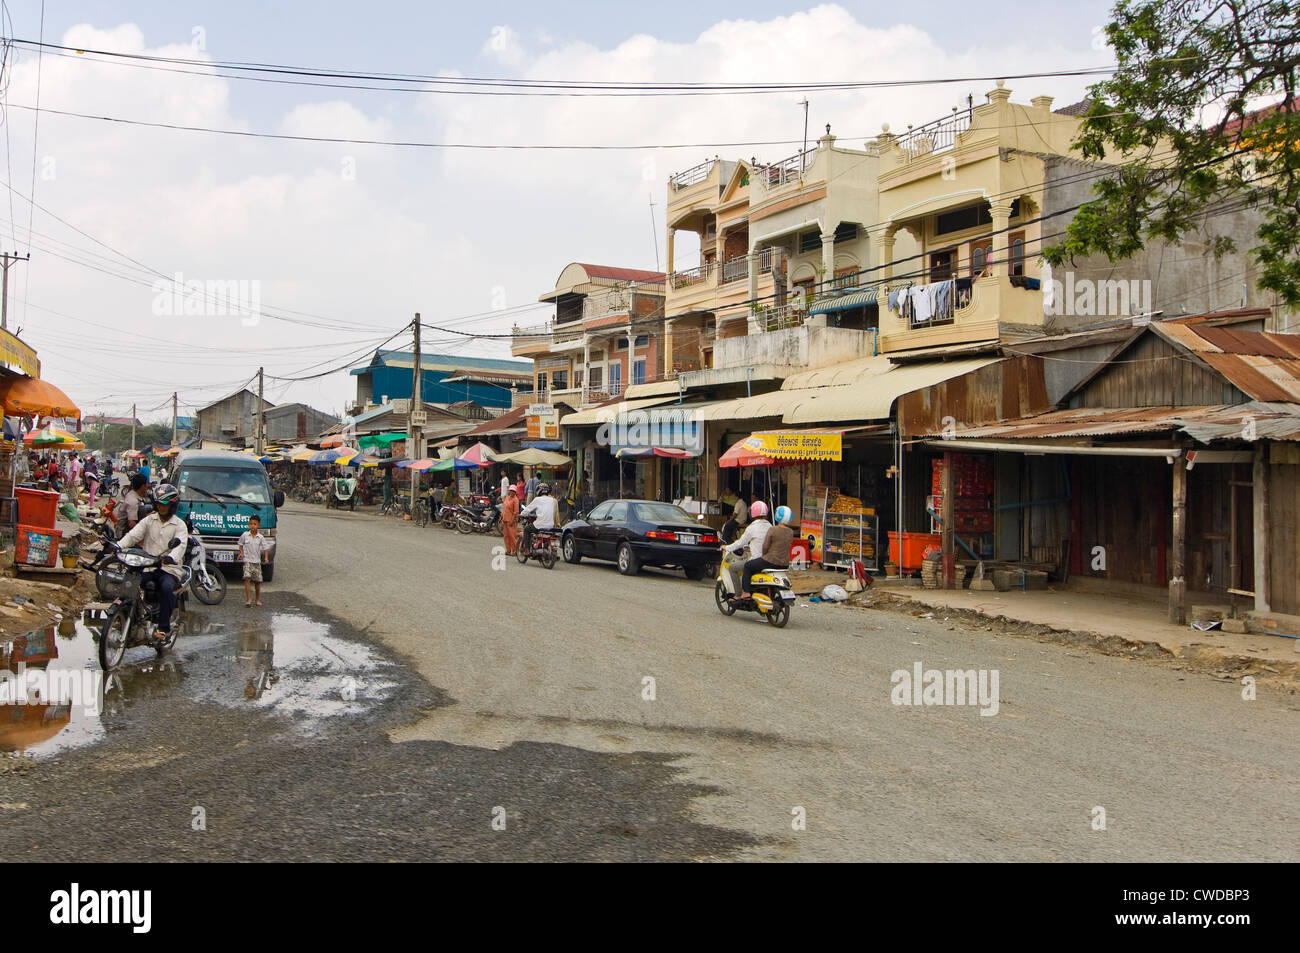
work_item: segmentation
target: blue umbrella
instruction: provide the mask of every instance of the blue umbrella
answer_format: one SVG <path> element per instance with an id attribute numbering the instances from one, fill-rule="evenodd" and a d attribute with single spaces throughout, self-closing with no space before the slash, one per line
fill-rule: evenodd
<path id="1" fill-rule="evenodd" d="M 433 465 L 429 469 L 433 471 L 466 470 L 475 470 L 480 469 L 478 464 L 459 458 L 448 458 Z"/>
<path id="2" fill-rule="evenodd" d="M 357 450 L 347 447 L 340 447 L 320 451 L 312 455 L 307 461 L 310 465 L 322 465 L 340 462 L 345 464 L 359 454 Z"/>

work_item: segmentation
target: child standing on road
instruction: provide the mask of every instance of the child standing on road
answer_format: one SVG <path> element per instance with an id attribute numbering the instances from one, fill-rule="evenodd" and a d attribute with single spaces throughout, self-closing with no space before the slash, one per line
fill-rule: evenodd
<path id="1" fill-rule="evenodd" d="M 237 557 L 243 564 L 243 576 L 247 607 L 253 604 L 251 590 L 255 590 L 256 606 L 263 606 L 260 597 L 262 581 L 262 565 L 267 562 L 268 551 L 267 538 L 260 535 L 260 519 L 256 516 L 250 516 L 248 526 L 248 530 L 240 536 Z"/>

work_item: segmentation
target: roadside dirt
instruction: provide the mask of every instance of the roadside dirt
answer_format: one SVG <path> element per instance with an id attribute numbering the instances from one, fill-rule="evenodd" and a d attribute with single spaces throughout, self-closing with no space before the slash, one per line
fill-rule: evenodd
<path id="1" fill-rule="evenodd" d="M 1192 671 L 1235 683 L 1245 676 L 1255 677 L 1257 686 L 1295 695 L 1300 687 L 1300 663 L 1274 659 L 1264 659 L 1224 652 L 1211 645 L 1192 643 L 1176 653 L 1154 641 L 1103 634 L 988 615 L 970 609 L 933 607 L 894 592 L 868 589 L 851 595 L 848 604 L 859 609 L 891 611 L 952 624 L 974 632 L 995 632 L 1076 647 L 1084 647 L 1107 655 L 1142 659 L 1168 665 L 1178 671 Z"/>

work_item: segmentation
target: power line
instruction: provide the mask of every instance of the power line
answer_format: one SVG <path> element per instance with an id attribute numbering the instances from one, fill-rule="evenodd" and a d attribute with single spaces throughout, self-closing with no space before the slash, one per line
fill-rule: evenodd
<path id="1" fill-rule="evenodd" d="M 760 94 L 854 90 L 987 82 L 1002 80 L 1061 78 L 1113 74 L 1116 68 L 1105 66 L 994 75 L 864 81 L 736 82 L 596 80 L 540 80 L 498 77 L 452 77 L 427 74 L 385 73 L 299 67 L 277 64 L 211 60 L 74 48 L 56 44 L 17 39 L 11 42 L 93 62 L 127 62 L 131 64 L 164 64 L 150 68 L 235 79 L 253 79 L 297 85 L 461 95 L 663 96 Z M 311 82 L 298 78 L 350 80 L 353 84 Z M 179 70 L 180 66 L 199 67 L 199 70 Z"/>

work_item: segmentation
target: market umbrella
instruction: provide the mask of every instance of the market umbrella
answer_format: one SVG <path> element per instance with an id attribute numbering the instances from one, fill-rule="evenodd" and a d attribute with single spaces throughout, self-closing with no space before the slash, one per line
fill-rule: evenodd
<path id="1" fill-rule="evenodd" d="M 676 459 L 689 459 L 692 455 L 688 451 L 675 448 L 652 447 L 648 448 L 637 448 L 623 447 L 614 455 L 618 457 L 645 456 L 651 455 Z"/>
<path id="2" fill-rule="evenodd" d="M 323 449 L 337 448 L 343 446 L 346 440 L 345 436 L 341 434 L 337 434 L 326 438 L 321 441 L 320 446 Z"/>
<path id="3" fill-rule="evenodd" d="M 718 466 L 723 468 L 769 466 L 793 466 L 799 461 L 784 459 L 775 459 L 745 446 L 749 438 L 744 438 L 737 442 L 718 458 Z"/>
<path id="4" fill-rule="evenodd" d="M 79 442 L 79 437 L 57 428 L 48 427 L 38 431 L 32 431 L 24 436 L 24 442 L 37 446 L 51 447 Z"/>
<path id="5" fill-rule="evenodd" d="M 477 442 L 463 453 L 460 458 L 471 462 L 481 466 L 487 466 L 494 462 L 495 452 L 492 448 L 481 442 Z"/>
<path id="6" fill-rule="evenodd" d="M 479 468 L 478 464 L 473 463 L 459 458 L 452 457 L 440 461 L 434 464 L 429 468 L 431 471 L 444 472 L 454 470 L 475 470 Z"/>
<path id="7" fill-rule="evenodd" d="M 353 448 L 341 447 L 342 448 L 324 449 L 312 455 L 307 462 L 313 465 L 323 465 L 332 464 L 347 465 L 355 457 L 359 455 L 359 451 Z"/>
<path id="8" fill-rule="evenodd" d="M 311 457 L 313 457 L 318 451 L 306 447 L 291 454 L 288 459 L 292 462 L 309 462 Z"/>
<path id="9" fill-rule="evenodd" d="M 366 454 L 362 454 L 351 461 L 352 465 L 367 467 L 387 467 L 402 466 L 407 459 L 405 456 L 389 457 L 377 457 Z"/>
<path id="10" fill-rule="evenodd" d="M 436 461 L 430 458 L 423 458 L 416 460 L 404 460 L 396 464 L 397 467 L 401 468 L 414 470 L 418 472 L 424 472 L 429 470 L 434 467 Z"/>
<path id="11" fill-rule="evenodd" d="M 0 382 L 0 404 L 5 415 L 33 415 L 60 417 L 81 417 L 81 412 L 73 401 L 57 387 L 43 380 L 18 375 Z"/>
<path id="12" fill-rule="evenodd" d="M 525 466 L 563 467 L 572 464 L 571 459 L 566 455 L 536 448 L 526 448 L 515 452 L 506 454 L 496 454 L 494 462 L 502 462 Z"/>
<path id="13" fill-rule="evenodd" d="M 387 446 L 410 439 L 409 435 L 405 433 L 386 433 L 384 434 L 371 434 L 363 436 L 359 439 L 359 444 L 362 448 L 382 446 Z"/>

